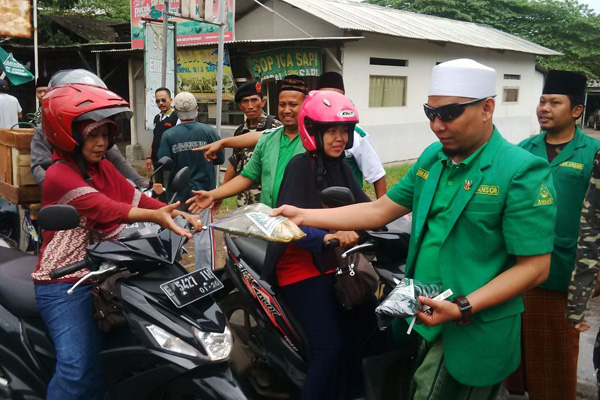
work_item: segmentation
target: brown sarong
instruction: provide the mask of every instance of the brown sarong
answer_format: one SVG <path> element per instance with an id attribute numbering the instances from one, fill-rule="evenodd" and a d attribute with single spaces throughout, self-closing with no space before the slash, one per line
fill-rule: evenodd
<path id="1" fill-rule="evenodd" d="M 539 288 L 535 288 L 524 294 L 524 304 L 525 310 L 522 315 L 522 357 L 521 364 L 517 370 L 503 382 L 510 394 L 521 394 L 528 392 L 530 400 L 575 400 L 577 383 L 577 364 L 579 348 L 579 333 L 566 318 L 566 311 L 567 293 Z"/>

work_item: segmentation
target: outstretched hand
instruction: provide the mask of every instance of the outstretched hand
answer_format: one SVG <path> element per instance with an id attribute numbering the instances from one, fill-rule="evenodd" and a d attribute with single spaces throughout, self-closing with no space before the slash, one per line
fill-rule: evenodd
<path id="1" fill-rule="evenodd" d="M 430 307 L 431 313 L 426 314 L 422 311 L 417 312 L 416 316 L 420 322 L 427 326 L 435 326 L 446 322 L 458 320 L 458 319 L 462 318 L 462 314 L 457 304 L 451 302 L 446 300 L 437 301 L 424 296 L 419 296 L 418 299 L 419 303 Z"/>
<path id="2" fill-rule="evenodd" d="M 192 214 L 185 212 L 179 212 L 178 214 L 185 218 L 188 223 L 192 226 L 195 232 L 198 232 L 202 230 L 203 226 L 200 216 L 196 214 Z"/>
<path id="3" fill-rule="evenodd" d="M 191 238 L 192 234 L 184 228 L 178 226 L 175 222 L 172 217 L 172 213 L 177 209 L 180 204 L 179 201 L 156 210 L 155 218 L 154 222 L 162 227 L 170 230 L 179 235 L 184 237 Z"/>
<path id="4" fill-rule="evenodd" d="M 269 216 L 274 217 L 280 215 L 285 217 L 289 219 L 297 225 L 299 226 L 303 224 L 303 219 L 301 215 L 301 209 L 293 206 L 287 205 L 283 205 L 273 210 L 273 211 Z"/>
<path id="5" fill-rule="evenodd" d="M 195 214 L 199 213 L 206 208 L 211 206 L 215 200 L 213 196 L 207 191 L 194 191 L 193 189 L 192 193 L 196 195 L 188 199 L 185 203 L 189 205 L 189 211 Z"/>
<path id="6" fill-rule="evenodd" d="M 209 162 L 213 160 L 217 157 L 217 153 L 223 149 L 223 143 L 222 139 L 200 147 L 192 149 L 192 151 L 205 151 L 204 155 L 205 159 Z"/>

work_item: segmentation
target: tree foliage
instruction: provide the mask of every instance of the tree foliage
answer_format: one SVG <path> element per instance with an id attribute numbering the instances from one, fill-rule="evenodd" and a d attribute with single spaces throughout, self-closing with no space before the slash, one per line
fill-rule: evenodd
<path id="1" fill-rule="evenodd" d="M 87 16 L 93 16 L 99 18 L 121 21 L 128 21 L 130 18 L 130 2 L 127 0 L 40 0 L 40 7 L 43 9 L 43 13 L 51 14 Z"/>
<path id="2" fill-rule="evenodd" d="M 600 16 L 596 14 L 586 5 L 580 3 L 576 0 L 365 0 L 371 3 L 414 12 L 471 22 L 486 24 L 562 53 L 563 56 L 539 57 L 540 66 L 555 69 L 564 69 L 583 73 L 592 78 L 600 78 Z"/>

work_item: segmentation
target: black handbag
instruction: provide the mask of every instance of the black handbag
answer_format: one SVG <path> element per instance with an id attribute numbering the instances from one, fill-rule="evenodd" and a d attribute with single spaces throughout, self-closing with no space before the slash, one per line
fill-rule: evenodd
<path id="1" fill-rule="evenodd" d="M 335 273 L 334 292 L 339 302 L 344 308 L 349 310 L 356 306 L 364 303 L 373 297 L 378 285 L 379 277 L 372 265 L 365 255 L 359 252 L 351 253 L 346 259 L 342 259 Z"/>
<path id="2" fill-rule="evenodd" d="M 117 280 L 129 277 L 132 274 L 128 271 L 122 271 L 114 274 L 103 280 L 96 283 L 92 288 L 93 299 L 95 308 L 94 318 L 100 331 L 108 332 L 118 327 L 125 325 L 127 321 L 123 312 L 123 308 L 117 299 L 115 293 Z"/>

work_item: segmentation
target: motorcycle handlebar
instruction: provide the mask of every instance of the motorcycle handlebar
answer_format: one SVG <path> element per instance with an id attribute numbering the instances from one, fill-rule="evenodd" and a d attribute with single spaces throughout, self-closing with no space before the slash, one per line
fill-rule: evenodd
<path id="1" fill-rule="evenodd" d="M 340 245 L 340 243 L 338 239 L 330 239 L 325 243 L 325 247 L 328 248 L 332 248 L 339 247 Z"/>
<path id="2" fill-rule="evenodd" d="M 70 264 L 69 265 L 52 270 L 49 275 L 51 279 L 57 279 L 64 276 L 80 270 L 87 267 L 88 263 L 87 263 L 86 259 Z"/>

